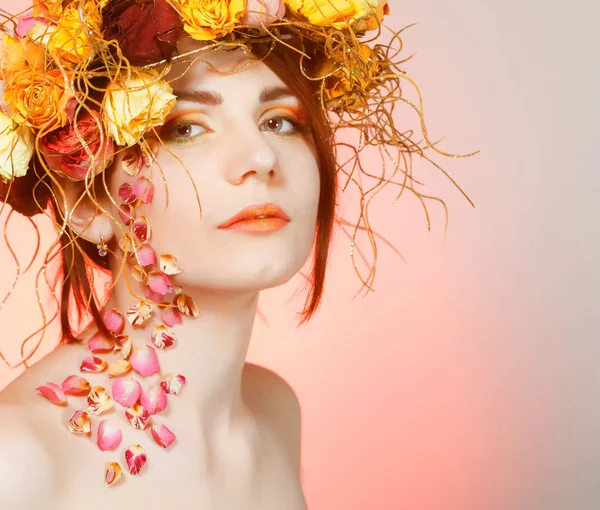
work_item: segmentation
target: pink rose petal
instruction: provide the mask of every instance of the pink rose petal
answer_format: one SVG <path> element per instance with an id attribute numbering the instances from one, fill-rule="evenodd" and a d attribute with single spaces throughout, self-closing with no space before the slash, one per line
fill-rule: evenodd
<path id="1" fill-rule="evenodd" d="M 155 265 L 156 263 L 156 255 L 154 250 L 150 244 L 144 243 L 137 249 L 138 260 L 141 266 L 146 267 L 144 266 Z"/>
<path id="2" fill-rule="evenodd" d="M 160 372 L 160 369 L 157 355 L 155 350 L 151 346 L 147 345 L 143 347 L 135 349 L 130 356 L 130 361 L 133 368 L 137 373 L 143 376 L 149 376 Z"/>
<path id="3" fill-rule="evenodd" d="M 70 431 L 74 433 L 87 434 L 91 433 L 91 423 L 89 415 L 87 411 L 83 410 L 78 410 L 73 414 L 69 420 L 68 425 Z"/>
<path id="4" fill-rule="evenodd" d="M 148 279 L 148 285 L 152 291 L 162 295 L 163 296 L 167 293 L 172 285 L 167 275 L 157 271 L 150 271 Z"/>
<path id="5" fill-rule="evenodd" d="M 144 450 L 141 445 L 134 445 L 126 450 L 125 455 L 126 462 L 130 473 L 133 475 L 138 475 L 145 464 L 147 459 L 146 454 Z"/>
<path id="6" fill-rule="evenodd" d="M 125 410 L 125 415 L 129 422 L 135 429 L 144 430 L 146 427 L 150 419 L 150 413 L 142 405 L 137 404 Z"/>
<path id="7" fill-rule="evenodd" d="M 181 390 L 182 386 L 186 384 L 186 379 L 183 375 L 179 374 L 174 374 L 169 376 L 164 380 L 160 384 L 161 388 L 168 394 L 178 394 Z"/>
<path id="8" fill-rule="evenodd" d="M 151 335 L 151 339 L 154 344 L 159 348 L 163 349 L 171 347 L 176 343 L 176 334 L 164 325 L 157 325 L 154 329 Z"/>
<path id="9" fill-rule="evenodd" d="M 97 444 L 100 450 L 105 451 L 111 451 L 116 449 L 122 441 L 122 432 L 118 427 L 110 425 L 107 420 L 102 420 L 98 426 L 97 439 Z"/>
<path id="10" fill-rule="evenodd" d="M 90 389 L 90 384 L 84 377 L 73 375 L 68 377 L 63 381 L 62 385 L 62 389 L 66 395 L 85 396 L 89 395 Z"/>
<path id="11" fill-rule="evenodd" d="M 144 294 L 146 298 L 149 302 L 153 302 L 157 304 L 161 304 L 164 300 L 164 296 L 151 290 L 150 287 L 144 287 Z"/>
<path id="12" fill-rule="evenodd" d="M 143 216 L 132 221 L 132 227 L 133 233 L 139 240 L 143 242 L 148 241 L 151 237 L 151 229 L 149 219 Z"/>
<path id="13" fill-rule="evenodd" d="M 120 197 L 124 204 L 131 204 L 137 200 L 137 195 L 135 192 L 131 183 L 125 182 L 119 188 L 118 192 L 118 196 Z"/>
<path id="14" fill-rule="evenodd" d="M 112 333 L 116 335 L 120 334 L 123 330 L 125 322 L 123 314 L 117 309 L 113 308 L 106 311 L 104 315 L 104 322 L 108 330 Z"/>
<path id="15" fill-rule="evenodd" d="M 174 326 L 176 324 L 181 324 L 182 320 L 181 313 L 178 308 L 172 306 L 168 306 L 162 309 L 162 320 L 164 324 L 170 327 Z"/>
<path id="16" fill-rule="evenodd" d="M 119 208 L 118 212 L 121 219 L 125 225 L 129 225 L 134 217 L 134 207 L 130 204 L 121 204 Z"/>
<path id="17" fill-rule="evenodd" d="M 93 353 L 102 353 L 111 352 L 114 348 L 114 343 L 112 339 L 107 337 L 100 332 L 96 332 L 88 341 L 88 346 L 89 350 Z"/>
<path id="18" fill-rule="evenodd" d="M 137 380 L 132 377 L 118 379 L 112 383 L 112 395 L 115 401 L 125 407 L 131 407 L 136 404 L 142 392 L 142 386 Z"/>
<path id="19" fill-rule="evenodd" d="M 162 447 L 167 448 L 176 438 L 175 434 L 169 429 L 164 425 L 153 424 L 151 429 L 151 433 L 156 442 Z"/>
<path id="20" fill-rule="evenodd" d="M 21 38 L 27 35 L 27 31 L 31 29 L 35 25 L 36 21 L 35 16 L 34 18 L 33 12 L 27 12 L 17 18 L 17 23 L 16 34 Z"/>
<path id="21" fill-rule="evenodd" d="M 107 468 L 105 474 L 105 487 L 109 487 L 115 484 L 122 476 L 123 470 L 119 463 L 115 462 L 111 462 Z"/>
<path id="22" fill-rule="evenodd" d="M 148 178 L 141 176 L 136 179 L 133 185 L 133 191 L 138 198 L 139 196 L 143 203 L 149 204 L 153 199 L 154 193 L 154 185 Z"/>
<path id="23" fill-rule="evenodd" d="M 167 394 L 160 386 L 156 386 L 151 389 L 147 392 L 142 392 L 140 399 L 140 404 L 148 411 L 150 415 L 156 414 L 162 412 L 167 406 Z"/>
<path id="24" fill-rule="evenodd" d="M 67 402 L 66 396 L 61 387 L 54 383 L 48 382 L 44 385 L 43 385 L 36 388 L 37 391 L 41 393 L 44 397 L 52 403 L 58 405 L 65 405 Z"/>
<path id="25" fill-rule="evenodd" d="M 95 356 L 90 356 L 92 357 L 85 358 L 82 362 L 80 367 L 80 371 L 85 372 L 97 373 L 101 372 L 105 370 L 107 366 L 107 362 Z"/>

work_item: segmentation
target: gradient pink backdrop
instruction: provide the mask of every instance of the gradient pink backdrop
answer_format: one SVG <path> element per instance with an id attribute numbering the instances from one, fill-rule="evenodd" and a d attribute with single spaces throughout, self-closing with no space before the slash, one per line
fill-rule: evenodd
<path id="1" fill-rule="evenodd" d="M 396 28 L 420 22 L 404 33 L 405 56 L 418 53 L 404 68 L 421 88 L 430 138 L 444 139 L 439 148 L 456 154 L 482 149 L 482 154 L 462 161 L 432 156 L 456 179 L 477 206 L 473 209 L 435 168 L 416 160 L 416 176 L 427 182 L 426 190 L 447 200 L 451 223 L 444 247 L 444 209 L 431 202 L 432 233 L 428 236 L 421 205 L 408 194 L 393 206 L 394 190 L 381 194 L 372 211 L 372 225 L 401 251 L 405 263 L 380 242 L 375 293 L 352 299 L 361 286 L 351 265 L 348 239 L 337 232 L 324 301 L 310 325 L 297 329 L 293 318 L 303 300 L 290 300 L 302 279 L 262 293 L 260 307 L 268 322 L 257 321 L 248 360 L 274 369 L 290 382 L 301 400 L 303 425 L 303 482 L 310 510 L 564 510 L 600 508 L 600 472 L 598 346 L 599 288 L 597 227 L 599 179 L 592 148 L 597 146 L 600 85 L 597 58 L 592 49 L 599 47 L 592 6 L 552 7 L 546 2 L 431 1 L 427 2 L 392 2 L 387 24 Z M 29 332 L 38 319 L 37 309 L 31 309 L 33 281 L 27 274 L 0 316 L 0 350 Z M 10 226 L 21 258 L 26 259 L 34 235 L 25 221 Z M 0 289 L 9 288 L 15 266 L 6 248 L 0 248 Z M 417 129 L 413 113 L 401 108 L 395 120 Z M 353 196 L 341 199 L 346 218 L 353 219 Z M 0 366 L 0 387 L 19 374 Z M 22 3 L 1 1 L 2 7 L 14 12 Z M 47 353 L 56 339 L 50 337 L 43 343 Z"/>

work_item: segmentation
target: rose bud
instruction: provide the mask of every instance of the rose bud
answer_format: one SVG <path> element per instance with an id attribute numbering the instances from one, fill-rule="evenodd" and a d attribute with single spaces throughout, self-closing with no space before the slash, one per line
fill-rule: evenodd
<path id="1" fill-rule="evenodd" d="M 92 163 L 92 159 L 78 138 L 78 134 L 85 142 L 89 150 L 94 156 L 94 167 L 91 173 L 90 177 L 97 175 L 104 170 L 114 155 L 114 143 L 105 133 L 103 147 L 100 146 L 100 141 L 102 122 L 100 115 L 95 111 L 90 111 L 82 108 L 76 113 L 73 99 L 68 109 L 73 113 L 68 114 L 69 121 L 66 125 L 47 134 L 40 141 L 40 149 L 45 161 L 50 169 L 66 176 L 74 180 L 81 180 L 85 179 Z M 77 132 L 75 128 L 75 115 L 76 116 Z"/>
<path id="2" fill-rule="evenodd" d="M 103 24 L 103 35 L 106 40 L 116 39 L 123 54 L 132 65 L 139 66 L 155 63 L 162 60 L 171 58 L 177 47 L 177 41 L 183 33 L 183 25 L 177 11 L 165 0 L 110 0 L 102 10 Z"/>

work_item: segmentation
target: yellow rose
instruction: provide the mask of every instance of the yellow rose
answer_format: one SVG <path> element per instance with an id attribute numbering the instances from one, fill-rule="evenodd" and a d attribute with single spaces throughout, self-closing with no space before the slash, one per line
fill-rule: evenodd
<path id="1" fill-rule="evenodd" d="M 38 0 L 34 0 L 33 7 L 33 14 L 35 18 L 43 18 L 51 20 L 57 20 L 60 16 L 63 11 L 62 5 L 64 0 L 48 0 L 42 1 Z"/>
<path id="2" fill-rule="evenodd" d="M 180 14 L 184 23 L 184 29 L 193 39 L 200 40 L 211 40 L 224 36 L 233 30 L 240 22 L 239 20 L 244 16 L 246 7 L 246 0 L 175 0 L 173 4 Z"/>
<path id="3" fill-rule="evenodd" d="M 34 137 L 32 132 L 27 127 L 19 126 L 9 117 L 0 111 L 0 177 L 4 180 L 11 180 L 16 177 L 21 177 L 25 175 L 28 169 L 29 163 L 34 151 Z"/>
<path id="4" fill-rule="evenodd" d="M 89 37 L 101 39 L 100 29 L 102 20 L 100 10 L 103 2 L 99 5 L 92 1 L 87 1 L 84 10 L 84 21 L 81 20 L 78 8 L 78 2 L 69 4 L 65 9 L 56 26 L 50 30 L 50 35 L 47 40 L 47 46 L 50 53 L 59 56 L 65 61 L 75 65 L 85 60 L 93 52 Z"/>
<path id="5" fill-rule="evenodd" d="M 4 92 L 4 101 L 11 107 L 13 120 L 20 124 L 25 124 L 35 130 L 43 130 L 48 132 L 63 126 L 67 123 L 66 105 L 71 95 L 65 91 L 65 80 L 60 70 L 54 70 L 43 72 L 33 72 L 29 70 L 24 70 L 15 74 Z"/>
<path id="6" fill-rule="evenodd" d="M 364 18 L 383 17 L 388 0 L 285 0 L 292 11 L 305 17 L 312 24 L 320 26 L 330 26 L 340 29 L 344 28 L 353 23 Z"/>
<path id="7" fill-rule="evenodd" d="M 45 63 L 44 48 L 33 42 L 30 38 L 26 36 L 17 40 L 4 32 L 1 39 L 0 56 L 0 65 L 2 70 L 3 78 L 6 83 L 10 83 L 14 75 L 20 71 L 28 69 L 34 71 L 40 71 L 44 69 Z"/>
<path id="8" fill-rule="evenodd" d="M 113 83 L 107 90 L 103 107 L 105 121 L 108 133 L 118 145 L 130 146 L 136 144 L 142 135 L 151 128 L 162 125 L 175 104 L 176 99 L 169 84 L 157 78 L 157 74 L 150 72 L 140 72 L 137 76 L 129 78 L 125 76 Z"/>

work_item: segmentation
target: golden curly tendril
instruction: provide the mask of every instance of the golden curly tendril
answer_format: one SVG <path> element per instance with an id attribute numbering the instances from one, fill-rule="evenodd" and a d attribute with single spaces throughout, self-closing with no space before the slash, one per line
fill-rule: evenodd
<path id="1" fill-rule="evenodd" d="M 202 62 L 221 74 L 232 74 L 266 58 L 278 44 L 298 53 L 301 72 L 305 79 L 318 82 L 318 100 L 330 123 L 333 134 L 332 144 L 342 193 L 353 187 L 359 196 L 357 217 L 352 220 L 337 216 L 336 224 L 350 241 L 350 253 L 354 269 L 366 292 L 373 289 L 378 257 L 378 240 L 388 246 L 405 262 L 399 251 L 386 239 L 374 230 L 369 219 L 369 209 L 373 199 L 389 184 L 398 188 L 394 204 L 408 190 L 423 207 L 429 233 L 431 226 L 428 202 L 441 202 L 445 213 L 444 243 L 448 225 L 448 208 L 443 199 L 420 192 L 423 183 L 413 175 L 413 154 L 430 163 L 442 173 L 474 208 L 473 202 L 449 174 L 426 154 L 428 149 L 443 157 L 467 158 L 480 151 L 457 155 L 442 150 L 430 139 L 424 116 L 421 91 L 402 67 L 413 57 L 400 58 L 403 48 L 402 33 L 414 24 L 395 31 L 379 22 L 373 31 L 373 18 L 356 20 L 336 4 L 325 5 L 325 0 L 312 0 L 316 10 L 312 11 L 297 1 L 285 0 L 288 7 L 285 18 L 259 27 L 239 23 L 226 35 L 216 40 L 207 40 L 202 47 L 177 53 L 170 59 L 142 66 L 132 66 L 115 40 L 104 40 L 101 28 L 101 10 L 108 0 L 76 0 L 70 4 L 51 8 L 57 18 L 44 26 L 36 26 L 28 36 L 44 50 L 44 73 L 60 73 L 63 92 L 75 106 L 75 116 L 105 109 L 108 93 L 130 80 L 145 78 L 141 87 L 126 90 L 132 92 L 167 83 L 167 75 L 172 76 L 175 63 L 182 63 L 182 75 L 194 64 Z M 44 324 L 22 342 L 20 362 L 12 364 L 0 353 L 0 359 L 11 368 L 27 365 L 40 346 L 47 325 L 57 317 L 58 311 L 47 319 L 40 295 L 39 280 L 42 275 L 58 310 L 60 304 L 47 275 L 48 265 L 65 250 L 86 255 L 79 241 L 85 238 L 69 227 L 69 213 L 84 200 L 90 201 L 119 228 L 122 239 L 133 238 L 132 226 L 125 227 L 101 203 L 99 192 L 118 210 L 117 198 L 110 194 L 105 171 L 95 171 L 102 162 L 102 150 L 109 133 L 107 115 L 100 115 L 95 118 L 100 139 L 99 148 L 94 150 L 75 120 L 73 130 L 91 162 L 82 183 L 83 191 L 74 204 L 68 204 L 66 194 L 55 172 L 50 169 L 41 153 L 40 140 L 50 130 L 43 127 L 35 133 L 34 152 L 36 174 L 40 177 L 34 188 L 33 199 L 38 209 L 54 223 L 57 232 L 70 240 L 62 246 L 59 237 L 51 246 L 36 277 L 36 294 Z M 161 139 L 157 126 L 148 121 L 128 133 L 136 142 L 128 148 L 116 148 L 114 152 L 137 149 L 160 173 L 168 209 L 169 199 L 167 179 L 159 162 L 153 159 L 156 148 L 166 152 L 182 165 L 195 192 L 200 219 L 202 215 L 201 197 L 190 172 L 179 158 Z M 254 44 L 266 44 L 268 50 L 266 54 L 229 71 L 220 71 L 203 58 L 213 52 L 240 49 L 249 55 Z M 145 300 L 144 296 L 136 296 L 125 268 L 128 256 L 138 258 L 136 243 L 124 243 L 119 267 L 114 270 L 114 280 L 104 289 L 107 296 L 123 275 L 130 293 L 138 300 Z M 402 103 L 417 114 L 423 141 L 414 141 L 415 132 L 397 127 L 394 111 Z M 18 18 L 28 13 L 29 8 L 13 16 L 0 8 L 0 31 L 16 39 Z M 12 293 L 21 275 L 21 267 L 6 235 L 10 212 L 5 225 L 5 241 L 17 266 L 16 275 L 6 296 L 0 304 L 0 309 Z M 371 252 L 370 259 L 356 241 L 361 234 L 366 235 Z M 52 211 L 37 199 L 44 194 L 50 194 L 57 208 Z M 343 9 L 355 8 L 359 16 L 366 3 L 349 0 Z M 415 91 L 418 101 L 410 102 L 403 90 L 403 86 Z M 41 337 L 32 349 L 25 348 L 41 331 Z M 179 0 L 168 0 L 169 5 L 181 12 Z M 96 299 L 93 280 L 87 300 Z M 62 269 L 67 278 L 74 269 L 73 264 Z M 381 165 L 373 165 L 372 154 L 379 154 Z M 368 270 L 365 275 L 357 263 L 356 256 Z M 384 35 L 390 39 L 385 44 L 376 42 Z M 46 2 L 36 2 L 38 10 L 46 8 Z M 320 21 L 314 25 L 303 13 Z M 151 98 L 148 108 L 158 107 Z M 369 155 L 369 170 L 364 166 Z M 109 251 L 118 260 L 118 253 Z"/>

